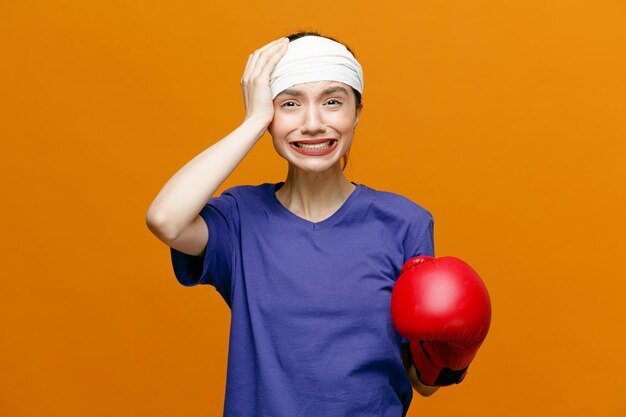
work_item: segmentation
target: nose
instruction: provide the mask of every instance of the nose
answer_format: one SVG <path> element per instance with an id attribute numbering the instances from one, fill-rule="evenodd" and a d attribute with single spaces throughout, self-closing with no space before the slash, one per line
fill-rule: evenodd
<path id="1" fill-rule="evenodd" d="M 323 118 L 323 114 L 317 106 L 308 106 L 304 112 L 304 119 L 300 130 L 302 134 L 314 134 L 320 132 L 324 132 L 326 129 L 325 124 Z"/>

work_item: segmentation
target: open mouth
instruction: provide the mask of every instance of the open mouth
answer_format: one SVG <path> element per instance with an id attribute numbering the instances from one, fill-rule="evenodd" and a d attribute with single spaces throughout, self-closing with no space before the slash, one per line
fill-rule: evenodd
<path id="1" fill-rule="evenodd" d="M 291 142 L 290 145 L 295 151 L 303 155 L 308 156 L 323 156 L 333 153 L 337 148 L 338 140 L 334 139 L 321 139 L 317 140 L 312 140 L 297 142 L 299 141 Z"/>
<path id="2" fill-rule="evenodd" d="M 327 149 L 333 146 L 337 141 L 332 139 L 317 143 L 315 143 L 293 142 L 292 144 L 296 147 L 301 149 L 308 150 L 322 150 Z"/>

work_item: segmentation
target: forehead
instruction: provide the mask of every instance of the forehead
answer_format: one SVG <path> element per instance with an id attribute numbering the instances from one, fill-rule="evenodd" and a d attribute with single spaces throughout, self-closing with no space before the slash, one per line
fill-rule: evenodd
<path id="1" fill-rule="evenodd" d="M 296 84 L 287 88 L 278 94 L 277 97 L 282 96 L 316 95 L 335 93 L 344 93 L 349 96 L 350 86 L 344 83 L 336 81 L 332 81 L 322 80 L 324 81 L 319 81 Z"/>

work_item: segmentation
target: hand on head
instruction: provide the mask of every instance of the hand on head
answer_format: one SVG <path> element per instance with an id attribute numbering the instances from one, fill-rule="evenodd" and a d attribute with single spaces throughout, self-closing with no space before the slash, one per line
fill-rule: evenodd
<path id="1" fill-rule="evenodd" d="M 251 117 L 256 117 L 265 122 L 268 126 L 273 118 L 274 111 L 271 91 L 269 82 L 271 73 L 279 60 L 286 53 L 289 42 L 288 38 L 280 38 L 269 43 L 250 54 L 242 77 L 240 82 L 243 92 L 246 111 L 245 121 Z"/>

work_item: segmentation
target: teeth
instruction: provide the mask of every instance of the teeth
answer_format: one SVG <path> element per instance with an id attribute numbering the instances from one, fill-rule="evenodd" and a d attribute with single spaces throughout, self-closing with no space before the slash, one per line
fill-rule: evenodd
<path id="1" fill-rule="evenodd" d="M 317 144 L 306 144 L 298 142 L 295 143 L 295 147 L 296 146 L 302 149 L 313 150 L 317 150 L 326 149 L 330 147 L 332 142 L 331 140 Z"/>

